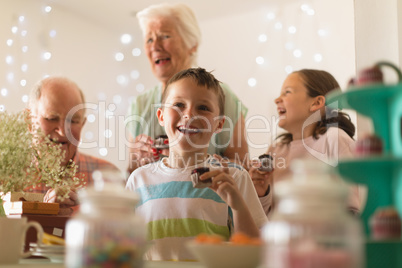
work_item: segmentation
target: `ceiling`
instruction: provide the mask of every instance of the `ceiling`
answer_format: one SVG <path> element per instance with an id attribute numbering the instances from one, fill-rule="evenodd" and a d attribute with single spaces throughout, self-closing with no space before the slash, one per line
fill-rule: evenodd
<path id="1" fill-rule="evenodd" d="M 133 25 L 137 25 L 135 14 L 139 11 L 152 4 L 165 3 L 176 3 L 181 2 L 186 4 L 193 9 L 199 21 L 247 11 L 264 7 L 271 5 L 280 0 L 250 0 L 246 1 L 242 0 L 184 0 L 180 1 L 174 0 L 52 0 L 52 3 L 72 12 L 79 16 L 82 16 L 97 23 L 113 30 L 118 29 L 121 31 L 132 29 Z"/>

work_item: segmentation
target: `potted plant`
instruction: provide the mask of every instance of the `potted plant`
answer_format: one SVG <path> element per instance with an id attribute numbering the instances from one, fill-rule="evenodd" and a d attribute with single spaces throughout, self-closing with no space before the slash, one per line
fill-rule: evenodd
<path id="1" fill-rule="evenodd" d="M 0 112 L 0 215 L 5 215 L 2 200 L 3 195 L 9 192 L 20 192 L 27 188 L 41 183 L 50 188 L 56 189 L 58 193 L 61 193 L 61 198 L 66 197 L 71 189 L 73 189 L 80 185 L 80 180 L 75 175 L 77 168 L 72 161 L 66 166 L 61 165 L 64 155 L 64 151 L 62 151 L 60 146 L 52 141 L 33 125 L 28 111 L 24 111 L 14 114 L 10 114 L 6 112 Z"/>

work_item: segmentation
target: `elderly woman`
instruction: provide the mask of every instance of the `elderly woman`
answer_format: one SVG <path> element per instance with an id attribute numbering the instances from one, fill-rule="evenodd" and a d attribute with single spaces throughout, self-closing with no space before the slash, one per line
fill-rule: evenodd
<path id="1" fill-rule="evenodd" d="M 164 129 L 157 123 L 156 110 L 160 106 L 162 93 L 168 80 L 177 72 L 196 66 L 197 52 L 201 37 L 201 33 L 195 16 L 192 10 L 184 4 L 160 4 L 151 6 L 139 12 L 137 16 L 144 37 L 145 51 L 151 66 L 152 72 L 161 83 L 157 86 L 134 99 L 130 106 L 127 121 L 127 127 L 131 135 L 130 140 L 129 171 L 130 173 L 138 167 L 160 159 L 157 149 L 153 146 L 155 138 L 165 134 Z M 216 134 L 212 139 L 208 150 L 209 154 L 217 154 L 242 163 L 248 155 L 248 146 L 245 138 L 244 127 L 244 119 L 248 109 L 243 106 L 235 94 L 225 84 L 221 84 L 225 94 L 225 124 L 222 132 Z M 162 154 L 168 154 L 168 150 L 163 150 Z"/>

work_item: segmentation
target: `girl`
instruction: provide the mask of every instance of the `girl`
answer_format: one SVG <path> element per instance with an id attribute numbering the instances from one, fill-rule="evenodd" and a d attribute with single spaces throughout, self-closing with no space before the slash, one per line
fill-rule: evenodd
<path id="1" fill-rule="evenodd" d="M 354 149 L 354 140 L 355 128 L 348 115 L 340 111 L 333 110 L 325 106 L 325 95 L 334 90 L 339 90 L 339 85 L 333 76 L 326 71 L 309 69 L 303 69 L 292 73 L 284 81 L 279 98 L 274 99 L 279 116 L 278 126 L 286 130 L 288 132 L 277 136 L 277 142 L 270 146 L 267 152 L 273 157 L 274 168 L 272 172 L 261 172 L 256 166 L 249 168 L 249 173 L 253 180 L 258 195 L 267 215 L 271 212 L 272 205 L 272 184 L 290 175 L 290 163 L 293 159 L 314 157 L 329 164 L 336 165 L 339 158 L 352 156 Z M 351 187 L 349 202 L 349 209 L 353 212 L 358 212 L 360 208 L 359 187 Z"/>

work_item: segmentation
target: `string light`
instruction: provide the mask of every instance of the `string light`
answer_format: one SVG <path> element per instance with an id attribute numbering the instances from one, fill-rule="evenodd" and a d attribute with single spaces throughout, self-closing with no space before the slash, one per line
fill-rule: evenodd
<path id="1" fill-rule="evenodd" d="M 296 27 L 295 26 L 291 26 L 288 28 L 288 32 L 291 34 L 295 34 L 297 31 Z"/>
<path id="2" fill-rule="evenodd" d="M 276 22 L 274 26 L 276 30 L 281 30 L 282 28 L 283 27 L 281 22 Z"/>
<path id="3" fill-rule="evenodd" d="M 28 82 L 24 79 L 20 80 L 20 85 L 23 87 L 25 87 L 27 83 Z"/>
<path id="4" fill-rule="evenodd" d="M 114 116 L 114 112 L 109 110 L 106 110 L 105 113 L 105 117 L 108 118 L 112 118 Z"/>
<path id="5" fill-rule="evenodd" d="M 122 75 L 118 75 L 116 78 L 116 81 L 119 85 L 124 86 L 126 86 L 127 85 L 129 81 L 126 75 L 120 74 Z"/>
<path id="6" fill-rule="evenodd" d="M 57 31 L 55 30 L 51 30 L 49 31 L 49 35 L 51 38 L 55 38 L 57 33 Z"/>
<path id="7" fill-rule="evenodd" d="M 123 61 L 124 59 L 124 54 L 120 52 L 119 52 L 115 54 L 115 60 L 119 62 Z"/>
<path id="8" fill-rule="evenodd" d="M 23 72 L 27 72 L 28 69 L 28 65 L 26 64 L 22 64 L 21 67 L 21 71 Z"/>
<path id="9" fill-rule="evenodd" d="M 288 64 L 285 68 L 285 72 L 288 74 L 292 73 L 293 71 L 293 67 L 289 65 Z"/>
<path id="10" fill-rule="evenodd" d="M 27 95 L 23 95 L 21 99 L 23 103 L 28 103 L 29 99 L 29 96 Z"/>
<path id="11" fill-rule="evenodd" d="M 132 39 L 132 36 L 129 34 L 123 34 L 120 39 L 121 43 L 123 44 L 127 44 L 131 43 Z"/>
<path id="12" fill-rule="evenodd" d="M 248 81 L 248 85 L 251 87 L 255 87 L 257 83 L 257 80 L 254 78 L 249 78 Z"/>
<path id="13" fill-rule="evenodd" d="M 36 16 L 32 21 L 28 14 L 20 15 L 18 14 L 12 17 L 12 21 L 9 27 L 10 33 L 2 39 L 6 48 L 11 48 L 3 54 L 3 65 L 8 66 L 4 73 L 6 77 L 4 86 L 0 84 L 0 97 L 6 98 L 10 98 L 14 90 L 19 90 L 16 93 L 20 95 L 20 101 L 25 104 L 29 102 L 29 95 L 18 93 L 23 90 L 26 91 L 25 87 L 29 84 L 28 73 L 32 71 L 30 58 L 40 58 L 42 61 L 42 66 L 34 66 L 40 70 L 45 69 L 49 70 L 51 66 L 47 66 L 54 57 L 55 52 L 50 46 L 53 39 L 57 38 L 59 33 L 56 27 L 52 28 L 51 22 L 55 20 L 37 20 Z M 88 114 L 87 119 L 88 123 L 97 123 L 100 118 L 104 116 L 109 120 L 116 117 L 117 109 L 121 109 L 121 103 L 131 100 L 133 96 L 128 96 L 117 94 L 111 96 L 113 101 L 104 115 L 98 114 L 100 107 L 93 109 L 91 114 Z M 145 90 L 144 84 L 138 82 L 140 75 L 140 71 L 134 68 L 128 73 L 116 74 L 116 83 L 121 86 L 126 86 L 132 81 L 137 80 L 134 86 L 135 90 L 140 93 Z M 115 53 L 111 52 L 112 60 L 119 62 L 125 61 L 127 56 L 131 53 L 133 57 L 138 57 L 143 54 L 141 49 L 135 44 L 128 49 L 126 48 L 119 48 L 126 50 Z M 56 9 L 50 5 L 39 5 L 38 14 L 44 18 L 49 17 L 51 13 Z M 119 36 L 121 45 L 131 45 L 135 39 L 135 35 L 124 33 Z M 111 138 L 116 136 L 116 131 L 111 128 L 99 131 L 107 138 Z M 107 156 L 109 152 L 105 145 L 100 145 L 98 152 L 100 156 Z M 97 95 L 99 102 L 108 100 L 106 94 L 98 91 Z M 86 131 L 85 134 L 86 139 L 94 139 L 94 133 L 98 134 L 97 131 Z M 39 35 L 32 32 L 29 27 L 34 25 L 39 31 Z M 1 103 L 0 108 L 2 111 L 6 109 L 5 104 Z M 35 25 L 36 21 L 40 22 L 44 25 Z M 49 75 L 44 76 L 39 74 L 43 79 Z M 31 10 L 34 15 L 35 9 Z M 34 38 L 38 35 L 39 39 Z M 7 107 L 7 109 L 15 107 Z"/>
<path id="14" fill-rule="evenodd" d="M 259 42 L 263 43 L 267 41 L 268 38 L 266 34 L 260 34 L 258 38 Z"/>
<path id="15" fill-rule="evenodd" d="M 43 52 L 42 57 L 42 59 L 46 61 L 51 59 L 52 55 L 52 53 L 48 51 L 44 51 L 46 52 Z"/>
<path id="16" fill-rule="evenodd" d="M 107 148 L 100 148 L 99 150 L 99 154 L 102 156 L 107 156 L 108 152 Z"/>
<path id="17" fill-rule="evenodd" d="M 2 88 L 0 92 L 3 97 L 4 95 L 4 97 L 8 95 L 8 90 L 6 88 Z"/>
<path id="18" fill-rule="evenodd" d="M 89 114 L 87 117 L 87 121 L 90 123 L 94 123 L 96 120 L 96 118 L 94 114 Z"/>
<path id="19" fill-rule="evenodd" d="M 260 65 L 264 64 L 265 61 L 263 57 L 260 56 L 256 58 L 256 63 Z"/>
<path id="20" fill-rule="evenodd" d="M 139 78 L 140 74 L 138 70 L 132 70 L 130 73 L 130 77 L 135 80 Z"/>
<path id="21" fill-rule="evenodd" d="M 122 100 L 122 97 L 120 95 L 117 95 L 113 96 L 113 102 L 117 104 L 120 104 Z"/>
<path id="22" fill-rule="evenodd" d="M 292 42 L 286 42 L 285 47 L 287 50 L 293 50 L 294 48 L 294 43 Z"/>
<path id="23" fill-rule="evenodd" d="M 311 16 L 315 15 L 315 10 L 313 9 L 311 9 L 307 11 L 307 14 Z"/>
<path id="24" fill-rule="evenodd" d="M 320 37 L 324 37 L 328 35 L 328 31 L 323 29 L 319 29 L 317 32 L 317 33 Z"/>
<path id="25" fill-rule="evenodd" d="M 14 80 L 14 73 L 13 72 L 9 72 L 7 75 L 7 80 L 11 82 Z"/>
<path id="26" fill-rule="evenodd" d="M 9 56 L 6 56 L 5 60 L 8 65 L 11 65 L 14 61 L 13 57 L 11 55 L 7 55 Z"/>
<path id="27" fill-rule="evenodd" d="M 99 92 L 97 96 L 98 98 L 98 100 L 105 101 L 106 99 L 106 94 L 102 92 Z"/>
<path id="28" fill-rule="evenodd" d="M 133 48 L 135 49 L 132 49 L 132 55 L 136 57 L 141 55 L 141 49 L 137 48 Z"/>
<path id="29" fill-rule="evenodd" d="M 323 58 L 323 57 L 320 53 L 316 53 L 314 56 L 314 60 L 317 62 L 321 62 Z"/>
<path id="30" fill-rule="evenodd" d="M 50 13 L 52 11 L 52 7 L 50 6 L 46 6 L 45 5 L 44 10 L 46 13 Z"/>
<path id="31" fill-rule="evenodd" d="M 267 19 L 270 20 L 274 20 L 276 16 L 274 12 L 269 12 L 266 16 Z"/>
<path id="32" fill-rule="evenodd" d="M 112 112 L 116 110 L 117 106 L 116 107 L 115 103 L 112 103 L 108 105 L 108 111 L 111 111 Z"/>
<path id="33" fill-rule="evenodd" d="M 110 138 L 112 137 L 112 131 L 110 129 L 106 129 L 104 132 L 104 136 L 109 139 Z"/>
<path id="34" fill-rule="evenodd" d="M 299 58 L 302 56 L 302 53 L 300 49 L 295 49 L 293 52 L 294 57 Z"/>
<path id="35" fill-rule="evenodd" d="M 87 131 L 85 134 L 85 138 L 88 140 L 92 140 L 94 136 L 93 132 L 91 131 Z"/>
<path id="36" fill-rule="evenodd" d="M 142 84 L 140 83 L 136 85 L 136 88 L 137 92 L 141 93 L 142 92 L 145 90 L 145 86 Z"/>

